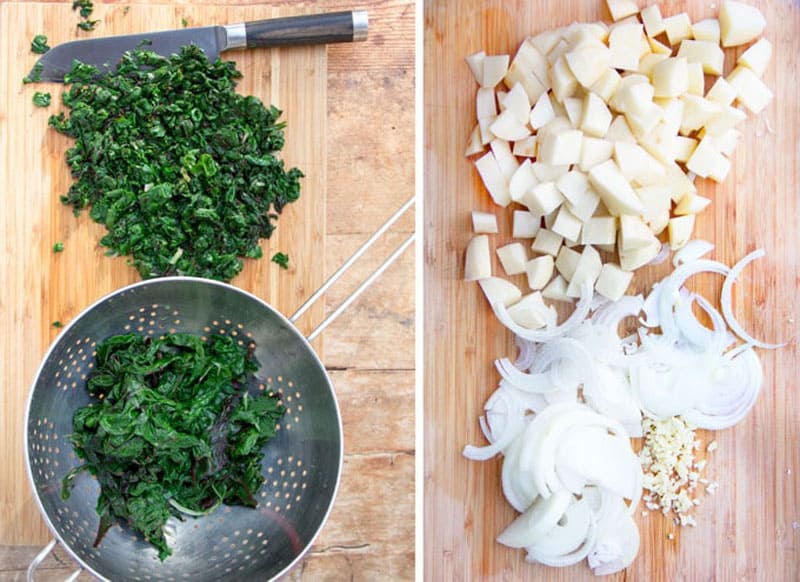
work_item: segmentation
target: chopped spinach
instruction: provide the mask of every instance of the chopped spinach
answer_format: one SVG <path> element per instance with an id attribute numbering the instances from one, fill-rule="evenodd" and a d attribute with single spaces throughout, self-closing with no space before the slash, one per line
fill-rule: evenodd
<path id="1" fill-rule="evenodd" d="M 47 36 L 40 34 L 36 34 L 31 43 L 31 50 L 33 53 L 42 54 L 46 53 L 50 48 L 47 43 L 48 41 Z"/>
<path id="2" fill-rule="evenodd" d="M 53 321 L 51 325 L 55 328 L 60 328 L 64 327 L 64 325 L 61 321 L 57 320 L 55 321 Z"/>
<path id="3" fill-rule="evenodd" d="M 76 140 L 65 156 L 76 180 L 62 200 L 76 211 L 91 206 L 90 217 L 109 229 L 100 242 L 111 255 L 128 255 L 143 278 L 182 274 L 229 281 L 243 269 L 243 258 L 261 258 L 260 239 L 270 237 L 283 207 L 299 198 L 301 171 L 295 168 L 285 171 L 283 161 L 275 155 L 284 145 L 283 124 L 277 122 L 281 112 L 273 106 L 267 107 L 255 96 L 243 96 L 235 92 L 236 80 L 242 77 L 233 62 L 209 62 L 200 48 L 190 44 L 168 59 L 141 48 L 124 54 L 116 70 L 102 75 L 91 65 L 76 63 L 64 80 L 69 86 L 62 98 L 70 113 L 51 116 L 50 126 Z"/>
<path id="4" fill-rule="evenodd" d="M 175 333 L 156 339 L 136 334 L 111 336 L 96 347 L 96 365 L 86 384 L 93 403 L 74 412 L 71 442 L 82 464 L 69 472 L 62 480 L 62 497 L 69 497 L 74 476 L 86 470 L 97 478 L 101 489 L 96 508 L 100 518 L 95 547 L 115 521 L 127 523 L 157 548 L 162 561 L 172 553 L 163 534 L 168 517 L 205 516 L 221 504 L 255 507 L 263 477 L 260 472 L 264 444 L 276 435 L 276 425 L 284 410 L 277 397 L 265 393 L 254 396 L 248 392 L 248 381 L 258 367 L 253 358 L 254 346 L 240 346 L 230 336 L 211 335 L 206 342 L 196 335 Z"/>
<path id="5" fill-rule="evenodd" d="M 38 92 L 38 91 L 34 93 L 32 100 L 35 105 L 39 107 L 48 107 L 51 103 L 51 94 L 48 92 Z"/>
<path id="6" fill-rule="evenodd" d="M 273 256 L 271 260 L 279 265 L 284 269 L 288 269 L 289 260 L 289 256 L 287 254 L 280 252 L 276 252 Z"/>
<path id="7" fill-rule="evenodd" d="M 189 22 L 188 21 L 186 18 L 182 18 L 181 20 L 181 24 L 184 28 L 188 27 Z"/>
<path id="8" fill-rule="evenodd" d="M 64 249 L 64 244 L 61 242 L 56 242 L 53 246 L 53 252 L 55 253 L 59 253 L 63 251 Z"/>
<path id="9" fill-rule="evenodd" d="M 78 28 L 85 31 L 91 31 L 95 29 L 96 25 L 100 20 L 81 20 L 77 25 Z"/>
<path id="10" fill-rule="evenodd" d="M 80 17 L 85 19 L 92 15 L 94 7 L 92 0 L 74 0 L 72 6 L 72 10 L 79 10 Z"/>
<path id="11" fill-rule="evenodd" d="M 41 81 L 41 75 L 44 69 L 43 64 L 37 62 L 32 69 L 30 73 L 23 78 L 23 83 L 25 84 L 37 82 Z"/>

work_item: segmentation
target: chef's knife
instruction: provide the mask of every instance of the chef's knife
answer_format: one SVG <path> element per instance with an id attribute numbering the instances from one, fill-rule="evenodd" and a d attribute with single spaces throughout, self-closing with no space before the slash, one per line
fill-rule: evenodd
<path id="1" fill-rule="evenodd" d="M 43 68 L 39 77 L 41 81 L 63 82 L 65 74 L 70 71 L 74 60 L 95 66 L 102 72 L 111 69 L 126 51 L 142 47 L 164 56 L 169 56 L 179 52 L 183 45 L 194 44 L 204 51 L 209 60 L 215 61 L 223 51 L 236 48 L 267 47 L 361 41 L 366 39 L 368 32 L 368 17 L 366 11 L 345 11 L 340 12 L 279 18 L 230 25 L 202 27 L 149 33 L 125 35 L 67 42 L 53 47 L 38 60 L 37 65 L 41 64 Z"/>

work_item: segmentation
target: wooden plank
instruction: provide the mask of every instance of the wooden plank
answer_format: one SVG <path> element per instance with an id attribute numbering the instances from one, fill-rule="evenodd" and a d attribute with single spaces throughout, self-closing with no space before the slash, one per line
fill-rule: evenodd
<path id="1" fill-rule="evenodd" d="M 506 548 L 493 541 L 516 514 L 502 498 L 499 483 L 500 460 L 473 464 L 459 455 L 465 443 L 483 443 L 477 422 L 485 400 L 498 383 L 492 360 L 514 354 L 511 336 L 495 321 L 477 285 L 462 282 L 463 250 L 471 235 L 469 211 L 495 209 L 463 150 L 474 121 L 475 84 L 463 57 L 482 49 L 490 54 L 513 53 L 526 35 L 576 21 L 609 20 L 603 2 L 541 2 L 469 0 L 457 4 L 433 0 L 425 2 L 425 214 L 424 283 L 425 579 L 587 580 L 594 577 L 584 563 L 561 571 L 524 562 L 524 552 Z M 792 386 L 799 361 L 795 342 L 777 352 L 761 353 L 766 374 L 763 394 L 751 415 L 737 427 L 714 435 L 721 446 L 708 463 L 707 476 L 720 482 L 718 493 L 697 508 L 698 527 L 679 530 L 659 515 L 637 516 L 643 544 L 635 565 L 613 580 L 795 580 L 799 578 L 800 464 L 800 398 Z M 798 218 L 798 54 L 800 47 L 800 12 L 797 4 L 755 1 L 768 19 L 765 35 L 776 49 L 765 79 L 777 97 L 760 117 L 748 119 L 732 161 L 733 169 L 725 184 L 701 183 L 701 192 L 714 200 L 698 222 L 697 236 L 717 243 L 715 257 L 729 264 L 755 248 L 764 247 L 768 257 L 748 268 L 735 292 L 737 316 L 758 336 L 773 340 L 795 338 L 798 330 Z M 693 20 L 716 15 L 716 8 L 698 0 L 661 2 L 663 15 L 687 10 Z M 670 269 L 665 265 L 636 273 L 635 286 L 640 291 Z M 699 278 L 692 286 L 705 294 L 720 290 L 719 279 Z M 510 235 L 509 221 L 501 219 L 501 232 L 491 244 L 503 245 Z M 735 59 L 728 55 L 726 70 L 730 70 Z"/>

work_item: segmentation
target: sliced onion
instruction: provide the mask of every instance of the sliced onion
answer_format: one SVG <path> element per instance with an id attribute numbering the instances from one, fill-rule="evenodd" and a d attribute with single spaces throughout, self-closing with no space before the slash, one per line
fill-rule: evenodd
<path id="1" fill-rule="evenodd" d="M 499 321 L 518 336 L 529 341 L 543 342 L 558 337 L 564 336 L 567 332 L 581 324 L 588 315 L 593 293 L 592 285 L 588 282 L 581 286 L 580 298 L 573 312 L 566 321 L 560 325 L 542 330 L 532 330 L 518 325 L 510 316 L 505 305 L 501 302 L 497 302 L 492 305 L 495 314 Z"/>
<path id="2" fill-rule="evenodd" d="M 745 256 L 731 268 L 722 286 L 721 299 L 721 303 L 723 315 L 728 325 L 734 333 L 748 344 L 765 349 L 774 349 L 782 347 L 786 345 L 786 343 L 775 344 L 763 342 L 756 339 L 745 331 L 742 325 L 736 319 L 732 307 L 732 289 L 735 282 L 742 270 L 751 262 L 766 255 L 762 249 L 758 249 Z"/>
<path id="3" fill-rule="evenodd" d="M 553 391 L 557 389 L 556 385 L 552 381 L 548 373 L 537 373 L 531 374 L 522 372 L 516 367 L 507 358 L 503 358 L 496 361 L 495 365 L 502 378 L 518 389 L 527 392 L 543 393 Z"/>
<path id="4" fill-rule="evenodd" d="M 553 567 L 564 567 L 573 565 L 586 558 L 596 543 L 596 526 L 593 517 L 590 515 L 589 529 L 583 542 L 577 549 L 570 553 L 558 556 L 548 555 L 541 551 L 538 546 L 527 549 L 528 553 L 526 560 L 536 562 Z"/>
<path id="5" fill-rule="evenodd" d="M 524 513 L 516 518 L 497 538 L 498 542 L 511 548 L 523 548 L 534 544 L 548 534 L 557 524 L 574 498 L 572 494 L 566 491 L 559 491 L 546 498 L 538 497 Z"/>
<path id="6" fill-rule="evenodd" d="M 711 242 L 704 240 L 691 240 L 683 247 L 676 252 L 672 261 L 674 267 L 679 267 L 684 264 L 697 260 L 709 253 L 715 248 Z"/>
<path id="7" fill-rule="evenodd" d="M 661 264 L 666 261 L 669 256 L 670 249 L 670 245 L 667 243 L 663 243 L 660 250 L 656 256 L 647 264 L 650 265 L 657 265 Z"/>

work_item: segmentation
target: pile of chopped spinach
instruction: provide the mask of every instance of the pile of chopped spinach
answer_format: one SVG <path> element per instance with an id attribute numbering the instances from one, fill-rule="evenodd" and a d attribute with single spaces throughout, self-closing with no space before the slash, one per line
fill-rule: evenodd
<path id="1" fill-rule="evenodd" d="M 284 146 L 283 123 L 276 122 L 281 113 L 275 106 L 267 107 L 256 97 L 236 94 L 236 80 L 241 77 L 233 62 L 209 62 L 201 50 L 192 45 L 167 59 L 143 48 L 127 52 L 116 70 L 102 75 L 92 66 L 76 62 L 64 81 L 70 86 L 61 97 L 70 112 L 49 118 L 52 128 L 77 140 L 66 156 L 75 181 L 61 201 L 74 207 L 75 213 L 91 205 L 90 216 L 109 230 L 101 242 L 111 255 L 130 255 L 130 261 L 144 278 L 182 274 L 229 281 L 242 270 L 244 257 L 261 258 L 260 239 L 270 237 L 283 206 L 299 198 L 301 170 L 285 170 L 283 162 L 275 154 Z"/>
<path id="2" fill-rule="evenodd" d="M 100 20 L 91 20 L 90 17 L 94 10 L 94 3 L 90 0 L 73 0 L 72 9 L 77 11 L 78 9 L 81 19 L 77 25 L 78 28 L 85 31 L 92 31 Z"/>
<path id="3" fill-rule="evenodd" d="M 275 435 L 276 423 L 284 410 L 276 398 L 265 393 L 253 397 L 248 391 L 248 379 L 258 367 L 252 356 L 254 346 L 239 346 L 230 336 L 211 335 L 206 342 L 196 335 L 175 333 L 156 339 L 136 334 L 112 336 L 97 346 L 96 366 L 87 381 L 87 389 L 93 398 L 91 405 L 78 409 L 73 416 L 73 433 L 69 438 L 83 463 L 63 478 L 62 496 L 68 499 L 74 475 L 86 469 L 98 479 L 101 489 L 96 509 L 100 517 L 95 547 L 114 522 L 123 522 L 144 535 L 158 550 L 161 561 L 172 553 L 163 534 L 167 518 L 204 515 L 222 504 L 256 507 L 256 495 L 263 479 L 260 470 L 264 444 Z"/>

